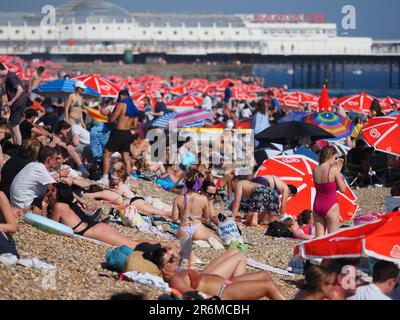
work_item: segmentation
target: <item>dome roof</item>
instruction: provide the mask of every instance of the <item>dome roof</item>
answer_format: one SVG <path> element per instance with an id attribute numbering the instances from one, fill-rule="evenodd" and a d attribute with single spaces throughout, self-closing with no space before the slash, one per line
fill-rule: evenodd
<path id="1" fill-rule="evenodd" d="M 82 23 L 86 21 L 96 23 L 101 21 L 105 23 L 114 21 L 121 22 L 125 20 L 127 21 L 131 21 L 132 17 L 128 11 L 118 6 L 106 1 L 100 0 L 71 0 L 57 8 L 57 17 L 64 23 L 71 23 L 73 18 L 76 23 Z"/>

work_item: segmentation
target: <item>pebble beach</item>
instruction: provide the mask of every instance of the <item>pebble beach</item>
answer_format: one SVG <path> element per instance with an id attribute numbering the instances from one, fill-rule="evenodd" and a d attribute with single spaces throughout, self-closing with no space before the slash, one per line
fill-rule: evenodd
<path id="1" fill-rule="evenodd" d="M 57 267 L 55 273 L 35 271 L 31 268 L 19 265 L 8 267 L 2 264 L 0 268 L 0 299 L 33 300 L 51 299 L 62 300 L 108 300 L 113 294 L 122 292 L 139 293 L 144 293 L 147 299 L 156 299 L 164 292 L 160 289 L 123 280 L 119 281 L 119 273 L 104 268 L 105 254 L 110 251 L 111 247 L 83 239 L 79 239 L 45 233 L 19 219 L 19 231 L 14 237 L 21 258 L 30 258 L 35 257 Z M 249 250 L 248 257 L 271 266 L 286 269 L 291 258 L 295 247 L 300 241 L 283 238 L 272 238 L 265 235 L 265 228 L 256 228 L 242 227 L 245 242 L 249 244 Z M 381 212 L 384 208 L 384 197 L 390 193 L 390 188 L 364 188 L 354 191 L 358 199 L 357 202 L 363 212 Z M 164 190 L 152 183 L 144 181 L 139 181 L 137 188 L 139 194 L 156 197 L 168 204 L 172 204 L 175 195 Z M 272 273 L 273 280 L 288 300 L 293 298 L 297 291 L 295 282 L 303 277 L 297 274 L 292 277 Z M 110 224 L 115 228 L 131 239 L 138 241 L 151 240 L 166 242 L 166 238 L 155 235 L 140 232 L 135 228 L 130 228 L 114 224 Z M 206 264 L 223 251 L 213 249 L 194 246 L 194 253 Z M 248 272 L 253 272 L 257 269 L 248 267 Z M 216 208 L 223 210 L 217 203 Z M 200 264 L 197 269 L 203 269 Z"/>

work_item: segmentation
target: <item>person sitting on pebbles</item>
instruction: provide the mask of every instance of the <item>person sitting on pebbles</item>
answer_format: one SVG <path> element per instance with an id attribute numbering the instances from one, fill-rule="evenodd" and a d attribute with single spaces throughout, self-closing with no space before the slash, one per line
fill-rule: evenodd
<path id="1" fill-rule="evenodd" d="M 208 298 L 215 297 L 224 300 L 252 300 L 266 297 L 272 300 L 285 300 L 285 298 L 275 285 L 269 273 L 265 271 L 260 271 L 253 273 L 246 273 L 246 256 L 236 249 L 230 249 L 217 258 L 211 261 L 207 267 L 200 273 L 191 269 L 182 269 L 178 271 L 180 256 L 172 250 L 162 248 L 145 255 L 145 258 L 157 265 L 161 272 L 165 281 L 173 288 L 177 289 L 180 293 L 185 294 L 189 292 L 196 291 L 203 292 Z"/>
<path id="2" fill-rule="evenodd" d="M 196 257 L 191 253 L 192 243 L 193 240 L 204 240 L 206 241 L 211 238 L 221 243 L 222 245 L 222 241 L 215 232 L 209 229 L 202 224 L 202 221 L 208 221 L 210 214 L 210 204 L 207 197 L 198 193 L 201 188 L 203 183 L 199 173 L 189 173 L 184 181 L 185 191 L 183 195 L 178 195 L 175 199 L 173 206 L 172 219 L 174 221 L 180 221 L 178 232 L 178 236 L 181 241 L 184 254 L 183 253 L 184 258 L 189 258 L 190 267 L 194 267 Z"/>
<path id="3" fill-rule="evenodd" d="M 247 180 L 242 180 L 236 175 L 231 182 L 231 186 L 234 191 L 235 195 L 232 211 L 234 217 L 237 217 L 240 206 L 241 200 L 243 196 L 248 198 L 248 211 L 245 224 L 249 226 L 256 226 L 261 223 L 268 224 L 279 219 L 279 195 L 277 191 L 259 183 L 257 183 Z"/>

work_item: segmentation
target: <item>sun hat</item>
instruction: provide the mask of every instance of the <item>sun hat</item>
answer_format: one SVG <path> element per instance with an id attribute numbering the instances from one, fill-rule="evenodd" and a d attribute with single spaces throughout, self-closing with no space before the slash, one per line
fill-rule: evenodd
<path id="1" fill-rule="evenodd" d="M 154 98 L 157 99 L 161 99 L 162 97 L 160 92 L 156 92 L 154 95 Z"/>
<path id="2" fill-rule="evenodd" d="M 75 88 L 80 88 L 84 90 L 88 87 L 81 81 L 76 81 L 74 85 Z"/>

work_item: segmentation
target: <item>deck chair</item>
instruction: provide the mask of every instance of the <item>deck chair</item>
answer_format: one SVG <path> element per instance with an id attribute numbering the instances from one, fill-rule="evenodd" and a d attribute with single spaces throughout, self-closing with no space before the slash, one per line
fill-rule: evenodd
<path id="1" fill-rule="evenodd" d="M 390 172 L 390 168 L 388 166 L 388 157 L 386 153 L 380 152 L 375 152 L 370 155 L 369 155 L 368 159 L 370 166 L 369 172 L 368 174 L 370 178 L 370 184 L 373 185 L 373 184 L 378 182 L 384 185 L 386 185 L 386 176 L 391 173 Z"/>
<path id="2" fill-rule="evenodd" d="M 361 165 L 357 165 L 351 162 L 351 155 L 350 157 L 348 153 L 347 155 L 344 156 L 344 174 L 346 177 L 348 181 L 350 187 L 356 187 L 361 185 L 362 179 L 362 175 L 361 171 L 362 167 Z"/>

